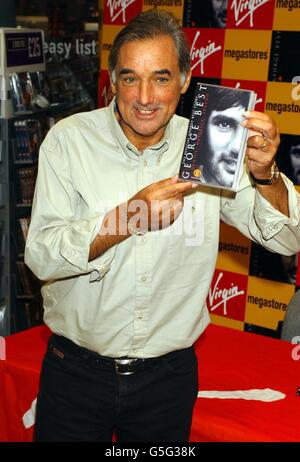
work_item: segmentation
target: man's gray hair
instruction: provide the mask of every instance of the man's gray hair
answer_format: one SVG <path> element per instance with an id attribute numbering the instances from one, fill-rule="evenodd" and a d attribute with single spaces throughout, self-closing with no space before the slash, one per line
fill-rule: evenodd
<path id="1" fill-rule="evenodd" d="M 138 15 L 129 22 L 116 36 L 111 49 L 108 61 L 109 69 L 114 82 L 115 78 L 115 73 L 114 71 L 117 64 L 119 52 L 122 46 L 128 42 L 155 38 L 161 36 L 170 36 L 174 43 L 177 51 L 180 73 L 186 75 L 190 69 L 190 51 L 183 31 L 176 17 L 171 13 L 162 10 L 152 9 Z M 168 54 L 168 49 L 164 51 Z"/>

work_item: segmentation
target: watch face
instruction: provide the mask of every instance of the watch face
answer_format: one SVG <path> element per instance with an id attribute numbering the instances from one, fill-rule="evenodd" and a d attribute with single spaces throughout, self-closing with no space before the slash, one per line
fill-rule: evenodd
<path id="1" fill-rule="evenodd" d="M 253 179 L 256 184 L 265 185 L 269 185 L 277 183 L 277 182 L 279 178 L 280 172 L 277 165 L 275 161 L 274 161 L 272 166 L 271 169 L 271 174 L 270 178 L 266 179 L 259 179 L 255 178 L 253 174 L 251 174 L 252 179 Z"/>
<path id="2" fill-rule="evenodd" d="M 276 163 L 274 162 L 271 169 L 271 181 L 273 184 L 277 182 L 279 178 L 280 172 Z"/>

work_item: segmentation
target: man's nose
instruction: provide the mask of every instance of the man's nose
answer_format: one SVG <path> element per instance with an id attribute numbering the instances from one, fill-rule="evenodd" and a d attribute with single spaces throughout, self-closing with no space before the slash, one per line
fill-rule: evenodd
<path id="1" fill-rule="evenodd" d="M 143 81 L 140 84 L 139 89 L 139 93 L 138 97 L 139 99 L 139 103 L 143 105 L 144 106 L 151 104 L 153 101 L 153 96 L 154 98 L 153 92 L 153 88 L 151 84 L 151 82 Z"/>

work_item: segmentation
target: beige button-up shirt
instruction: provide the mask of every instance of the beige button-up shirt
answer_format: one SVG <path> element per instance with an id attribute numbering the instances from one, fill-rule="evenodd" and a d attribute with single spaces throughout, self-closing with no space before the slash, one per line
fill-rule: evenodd
<path id="1" fill-rule="evenodd" d="M 199 186 L 186 198 L 182 214 L 170 227 L 141 236 L 133 236 L 111 248 L 98 258 L 88 263 L 89 247 L 101 225 L 105 213 L 132 196 L 147 185 L 178 173 L 189 120 L 174 115 L 167 127 L 164 138 L 157 144 L 139 153 L 125 136 L 115 117 L 113 100 L 109 107 L 75 115 L 60 121 L 51 129 L 41 147 L 37 182 L 25 255 L 25 262 L 39 278 L 45 281 L 42 291 L 45 312 L 44 319 L 50 329 L 91 350 L 107 356 L 153 357 L 190 346 L 204 330 L 210 321 L 205 302 L 215 267 L 218 247 L 220 219 L 237 227 L 244 234 L 277 253 L 292 254 L 300 250 L 299 197 L 290 181 L 285 178 L 289 193 L 290 218 L 286 217 L 270 206 L 251 185 L 246 172 L 241 179 L 239 191 L 234 198 L 216 189 Z"/>

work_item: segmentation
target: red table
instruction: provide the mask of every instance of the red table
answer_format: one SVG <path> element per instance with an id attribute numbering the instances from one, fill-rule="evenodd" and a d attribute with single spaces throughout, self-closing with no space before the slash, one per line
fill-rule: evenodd
<path id="1" fill-rule="evenodd" d="M 292 350 L 298 346 L 283 341 L 262 336 L 238 331 L 231 329 L 210 325 L 197 344 L 197 352 L 199 363 L 199 390 L 241 390 L 270 388 L 286 394 L 286 398 L 279 401 L 270 402 L 252 401 L 237 399 L 198 399 L 194 412 L 191 436 L 192 441 L 300 441 L 300 396 L 296 396 L 296 391 L 300 384 L 300 361 L 292 360 Z"/>
<path id="2" fill-rule="evenodd" d="M 199 376 L 200 390 L 243 390 L 263 388 L 270 388 L 287 394 L 285 399 L 272 402 L 250 401 L 239 399 L 218 399 L 198 398 L 194 411 L 191 435 L 191 441 L 300 441 L 300 396 L 296 396 L 296 390 L 300 383 L 300 361 L 292 360 L 292 351 L 295 346 L 285 342 L 214 325 L 210 325 L 197 343 L 196 349 L 199 361 Z M 37 394 L 40 369 L 49 334 L 47 327 L 41 326 L 6 338 L 7 359 L 0 361 L 0 441 L 32 441 L 33 427 L 25 429 L 22 419 L 23 414 L 29 409 Z"/>

